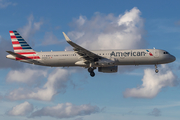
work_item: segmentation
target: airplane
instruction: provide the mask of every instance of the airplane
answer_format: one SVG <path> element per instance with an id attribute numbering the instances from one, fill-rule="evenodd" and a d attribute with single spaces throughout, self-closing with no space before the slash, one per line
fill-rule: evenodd
<path id="1" fill-rule="evenodd" d="M 176 58 L 172 55 L 167 52 L 167 51 L 159 49 L 134 49 L 120 50 L 122 49 L 116 50 L 104 50 L 90 51 L 71 41 L 67 35 L 63 32 L 63 34 L 67 42 L 68 43 L 72 46 L 74 51 L 59 51 L 41 52 L 37 52 L 32 49 L 29 45 L 21 36 L 17 31 L 9 31 L 14 51 L 15 52 L 9 51 L 5 51 L 10 54 L 5 57 L 7 58 L 18 61 L 37 65 L 55 67 L 68 67 L 77 66 L 87 68 L 87 69 L 90 74 L 90 76 L 94 77 L 95 75 L 94 71 L 97 67 L 99 72 L 108 73 L 114 73 L 118 71 L 118 65 L 155 65 L 155 72 L 157 73 L 160 71 L 156 68 L 158 64 L 164 64 L 172 62 L 176 60 Z"/>

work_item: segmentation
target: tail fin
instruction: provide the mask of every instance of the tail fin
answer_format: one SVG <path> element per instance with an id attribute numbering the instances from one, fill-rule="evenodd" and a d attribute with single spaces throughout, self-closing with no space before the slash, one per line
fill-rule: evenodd
<path id="1" fill-rule="evenodd" d="M 9 31 L 13 47 L 15 53 L 19 54 L 26 57 L 22 58 L 23 57 L 17 57 L 16 55 L 16 60 L 31 59 L 39 59 L 41 58 L 37 55 L 36 51 L 33 50 L 29 45 L 21 36 L 17 31 Z"/>
<path id="2" fill-rule="evenodd" d="M 20 35 L 17 31 L 9 31 L 12 43 L 13 47 L 15 53 L 24 52 L 34 52 L 34 51 L 29 45 Z"/>

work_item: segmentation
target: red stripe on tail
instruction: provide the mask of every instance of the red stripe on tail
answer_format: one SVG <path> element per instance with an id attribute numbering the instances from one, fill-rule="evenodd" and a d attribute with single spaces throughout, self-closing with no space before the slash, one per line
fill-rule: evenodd
<path id="1" fill-rule="evenodd" d="M 19 53 L 16 53 L 21 55 L 28 54 L 36 54 L 36 52 L 23 52 Z"/>
<path id="2" fill-rule="evenodd" d="M 21 60 L 34 59 L 40 59 L 40 57 L 38 56 L 32 56 L 28 57 L 20 58 L 16 57 L 16 60 Z"/>
<path id="3" fill-rule="evenodd" d="M 22 50 L 22 47 L 13 47 L 14 50 Z"/>
<path id="4" fill-rule="evenodd" d="M 11 39 L 16 39 L 16 36 L 11 36 Z"/>
<path id="5" fill-rule="evenodd" d="M 12 44 L 21 44 L 17 41 L 12 41 Z"/>

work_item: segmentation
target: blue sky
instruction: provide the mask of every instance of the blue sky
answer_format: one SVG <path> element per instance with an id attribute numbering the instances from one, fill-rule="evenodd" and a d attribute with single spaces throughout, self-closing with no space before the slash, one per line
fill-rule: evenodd
<path id="1" fill-rule="evenodd" d="M 0 117 L 5 120 L 9 120 L 13 119 L 18 120 L 31 119 L 40 120 L 44 119 L 81 120 L 117 120 L 121 119 L 126 120 L 149 120 L 153 119 L 164 120 L 179 120 L 179 114 L 180 101 L 179 90 L 179 76 L 180 64 L 179 57 L 180 45 L 179 41 L 180 37 L 180 24 L 179 7 L 180 1 L 176 0 L 167 1 L 159 0 L 144 1 L 142 0 L 135 1 L 131 0 L 122 1 L 116 0 L 107 1 L 99 0 L 68 0 L 64 1 L 60 0 L 42 1 L 33 0 L 29 1 L 17 0 L 18 1 L 4 0 L 0 0 L 0 62 L 0 74 L 1 78 L 0 91 Z M 100 73 L 95 69 L 96 75 L 94 78 L 90 77 L 86 69 L 82 68 L 54 68 L 31 65 L 10 60 L 5 58 L 7 50 L 12 50 L 12 46 L 9 34 L 9 30 L 17 30 L 30 45 L 37 51 L 57 51 L 72 50 L 71 46 L 65 41 L 62 32 L 67 33 L 71 40 L 90 50 L 99 49 L 123 49 L 146 48 L 150 49 L 154 47 L 158 49 L 166 50 L 176 57 L 176 61 L 166 65 L 158 65 L 160 72 L 157 74 L 154 73 L 154 66 L 120 66 L 117 73 L 108 74 Z"/>

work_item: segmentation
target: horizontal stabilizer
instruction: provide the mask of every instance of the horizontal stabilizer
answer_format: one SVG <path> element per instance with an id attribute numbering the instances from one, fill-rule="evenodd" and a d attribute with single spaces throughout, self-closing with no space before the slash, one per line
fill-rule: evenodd
<path id="1" fill-rule="evenodd" d="M 15 57 L 21 58 L 25 58 L 27 57 L 13 52 L 11 51 L 5 51 L 8 53 L 14 56 Z"/>
<path id="2" fill-rule="evenodd" d="M 35 60 L 29 58 L 25 56 L 15 53 L 11 51 L 6 51 L 6 52 L 19 59 L 26 60 L 31 63 L 38 64 L 39 62 Z"/>

